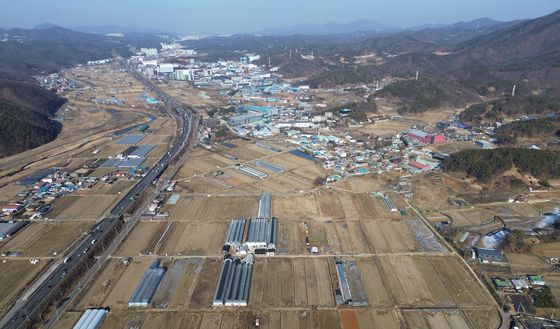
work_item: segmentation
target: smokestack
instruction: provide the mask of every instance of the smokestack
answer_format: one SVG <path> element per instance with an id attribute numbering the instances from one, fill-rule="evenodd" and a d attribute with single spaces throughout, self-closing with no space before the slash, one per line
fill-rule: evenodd
<path id="1" fill-rule="evenodd" d="M 515 96 L 516 86 L 517 85 L 513 85 L 511 96 L 514 97 Z"/>

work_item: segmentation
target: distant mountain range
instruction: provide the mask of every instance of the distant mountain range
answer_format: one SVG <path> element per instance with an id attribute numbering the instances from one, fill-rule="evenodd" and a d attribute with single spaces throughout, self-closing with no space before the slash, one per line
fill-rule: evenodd
<path id="1" fill-rule="evenodd" d="M 385 34 L 409 31 L 415 31 L 427 29 L 436 29 L 447 28 L 452 29 L 475 30 L 484 29 L 504 24 L 505 23 L 488 18 L 481 18 L 470 21 L 451 24 L 427 24 L 405 28 L 380 23 L 365 19 L 355 21 L 347 23 L 340 23 L 328 22 L 324 24 L 302 24 L 291 26 L 262 30 L 258 34 L 263 35 L 294 35 L 298 34 L 305 35 L 318 35 L 341 34 L 360 32 L 375 32 L 381 34 Z"/>
<path id="2" fill-rule="evenodd" d="M 136 34 L 137 33 L 153 33 L 174 34 L 167 31 L 163 31 L 159 29 L 145 28 L 134 27 L 126 26 L 104 25 L 97 26 L 72 26 L 68 27 L 70 30 L 87 33 L 96 34 L 121 33 L 125 34 L 130 33 Z"/>
<path id="3" fill-rule="evenodd" d="M 397 27 L 363 19 L 365 20 L 359 20 L 347 23 L 341 23 L 329 22 L 320 25 L 314 24 L 302 24 L 291 26 L 269 29 L 264 30 L 258 33 L 264 35 L 293 35 L 297 34 L 310 35 L 317 35 L 340 34 L 356 32 L 369 32 L 388 33 L 400 31 L 401 29 Z"/>

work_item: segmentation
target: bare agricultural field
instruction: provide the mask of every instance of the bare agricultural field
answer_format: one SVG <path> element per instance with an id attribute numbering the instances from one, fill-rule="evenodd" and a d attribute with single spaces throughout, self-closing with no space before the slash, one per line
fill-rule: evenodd
<path id="1" fill-rule="evenodd" d="M 403 328 L 398 316 L 395 310 L 361 310 L 357 312 L 360 325 L 359 329 L 399 329 Z M 347 329 L 346 326 L 342 328 Z"/>
<path id="2" fill-rule="evenodd" d="M 402 314 L 407 326 L 411 328 L 426 329 L 438 328 L 439 329 L 471 329 L 466 318 L 464 317 L 463 312 L 459 310 L 445 311 L 410 311 L 401 311 Z"/>
<path id="3" fill-rule="evenodd" d="M 537 244 L 532 247 L 532 250 L 535 254 L 540 255 L 547 257 L 559 257 L 560 259 L 560 242 L 552 242 L 550 243 L 541 243 Z"/>
<path id="4" fill-rule="evenodd" d="M 379 197 L 373 196 L 367 193 L 362 193 L 358 194 L 352 194 L 352 201 L 359 214 L 359 218 L 366 219 L 394 218 L 401 218 L 400 214 L 397 212 L 391 212 L 387 207 L 383 199 Z M 398 199 L 393 197 L 393 201 L 397 204 Z"/>
<path id="5" fill-rule="evenodd" d="M 115 309 L 126 309 L 128 305 L 128 300 L 132 295 L 145 272 L 151 264 L 151 260 L 140 261 L 135 260 L 126 266 L 126 270 L 122 274 L 104 301 L 104 306 L 108 306 Z"/>
<path id="6" fill-rule="evenodd" d="M 171 212 L 170 217 L 171 220 L 188 221 L 205 221 L 228 220 L 237 217 L 252 217 L 256 215 L 258 196 L 222 196 L 200 197 L 183 196 Z"/>
<path id="7" fill-rule="evenodd" d="M 358 264 L 362 274 L 362 279 L 369 298 L 370 305 L 381 307 L 391 307 L 395 305 L 420 307 L 451 306 L 459 307 L 468 306 L 474 307 L 484 305 L 492 305 L 492 298 L 489 294 L 454 256 L 400 256 L 375 256 L 371 259 L 359 259 Z"/>
<path id="8" fill-rule="evenodd" d="M 117 254 L 120 256 L 134 256 L 148 252 L 153 252 L 158 239 L 165 228 L 166 223 L 159 221 L 140 221 L 130 234 L 124 241 Z"/>
<path id="9" fill-rule="evenodd" d="M 307 190 L 312 187 L 312 182 L 310 181 L 300 179 L 289 173 L 286 173 L 281 175 L 275 175 L 266 179 L 257 182 L 252 185 L 256 190 L 265 191 L 273 194 L 294 193 Z M 262 168 L 257 168 L 260 170 Z"/>
<path id="10" fill-rule="evenodd" d="M 253 281 L 249 301 L 250 305 L 264 305 L 270 307 L 280 307 L 309 306 L 313 305 L 322 306 L 334 306 L 334 286 L 331 277 L 331 266 L 327 258 L 259 258 L 255 263 L 253 274 Z"/>
<path id="11" fill-rule="evenodd" d="M 215 154 L 209 153 L 189 157 L 188 159 L 182 167 L 179 173 L 180 177 L 191 177 L 195 175 L 199 175 L 204 173 L 211 172 L 231 166 L 233 163 L 225 161 L 223 160 L 229 160 L 226 158 L 220 159 L 221 157 Z"/>
<path id="12" fill-rule="evenodd" d="M 0 279 L 2 283 L 0 286 L 0 312 L 5 313 L 7 307 L 14 298 L 30 284 L 34 277 L 40 273 L 44 269 L 48 262 L 42 261 L 35 265 L 33 265 L 27 260 L 13 260 L 9 259 L 0 263 Z"/>
<path id="13" fill-rule="evenodd" d="M 15 198 L 17 194 L 25 190 L 25 186 L 19 185 L 15 183 L 12 183 L 0 188 L 0 202 L 7 202 Z"/>
<path id="14" fill-rule="evenodd" d="M 100 219 L 109 207 L 117 198 L 115 195 L 76 196 L 67 195 L 62 197 L 54 202 L 53 206 L 53 210 L 49 215 L 50 218 L 63 219 L 79 219 L 96 220 Z"/>
<path id="15" fill-rule="evenodd" d="M 218 280 L 222 263 L 222 259 L 205 258 L 200 271 L 204 275 L 198 275 L 195 281 L 191 297 L 188 303 L 189 308 L 194 309 L 199 309 L 208 308 L 211 304 L 214 295 L 216 284 Z M 254 291 L 251 287 L 251 294 Z M 253 285 L 254 283 L 254 277 L 253 279 Z"/>
<path id="16" fill-rule="evenodd" d="M 172 223 L 164 240 L 163 245 L 159 253 L 169 255 L 213 255 L 217 256 L 221 255 L 221 251 L 226 235 L 228 224 L 225 220 L 221 222 L 194 223 L 186 222 L 176 222 Z"/>
<path id="17" fill-rule="evenodd" d="M 540 216 L 540 211 L 531 204 L 527 203 L 510 203 L 506 204 L 498 205 L 487 207 L 493 210 L 501 212 L 502 216 L 507 217 L 516 217 L 518 216 L 523 218 L 532 217 L 536 217 Z"/>
<path id="18" fill-rule="evenodd" d="M 89 287 L 77 304 L 75 308 L 82 310 L 92 307 L 108 306 L 105 302 L 106 298 L 115 287 L 119 281 L 120 278 L 127 268 L 125 265 L 122 265 L 119 259 L 112 259 L 105 267 Z"/>
<path id="19" fill-rule="evenodd" d="M 287 195 L 273 196 L 272 201 L 271 211 L 276 217 L 288 220 L 314 219 L 319 215 L 317 204 L 317 200 L 315 194 L 311 193 L 304 194 L 299 194 Z"/>
<path id="20" fill-rule="evenodd" d="M 348 187 L 348 189 L 355 193 L 366 193 L 374 191 L 380 191 L 385 190 L 390 187 L 389 180 L 390 177 L 386 174 L 382 175 L 374 174 L 365 174 L 367 175 L 353 176 L 348 178 L 345 182 Z"/>
<path id="21" fill-rule="evenodd" d="M 78 321 L 82 314 L 81 312 L 77 312 L 69 311 L 71 312 L 66 312 L 60 319 L 53 327 L 55 329 L 61 329 L 72 328 Z"/>
<path id="22" fill-rule="evenodd" d="M 489 309 L 485 310 L 465 310 L 464 313 L 466 317 L 472 325 L 472 329 L 498 328 L 501 322 L 500 315 L 496 309 Z"/>
<path id="23" fill-rule="evenodd" d="M 0 250 L 3 252 L 12 251 L 21 252 L 21 255 L 30 257 L 53 256 L 54 252 L 61 254 L 70 246 L 72 242 L 78 239 L 92 227 L 92 222 L 36 222 L 30 224 L 17 234 L 1 245 Z"/>
<path id="24" fill-rule="evenodd" d="M 546 259 L 536 250 L 532 248 L 532 253 L 514 253 L 506 252 L 505 254 L 509 264 L 512 272 L 514 273 L 516 272 L 521 274 L 526 273 L 535 273 L 539 272 L 544 271 L 550 268 L 550 265 Z"/>
<path id="25" fill-rule="evenodd" d="M 443 213 L 447 216 L 453 221 L 453 226 L 460 227 L 480 225 L 484 223 L 489 223 L 493 221 L 494 214 L 490 211 L 484 209 L 478 208 L 474 208 L 468 209 L 446 211 Z"/>

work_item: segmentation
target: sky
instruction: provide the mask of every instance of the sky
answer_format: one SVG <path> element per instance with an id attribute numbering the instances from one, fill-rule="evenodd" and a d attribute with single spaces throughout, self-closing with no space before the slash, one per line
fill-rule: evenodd
<path id="1" fill-rule="evenodd" d="M 269 29 L 292 26 L 306 23 L 321 24 L 328 22 L 345 23 L 364 19 L 399 27 L 412 27 L 427 24 L 446 24 L 486 17 L 502 21 L 533 18 L 545 15 L 560 9 L 560 1 L 556 0 L 305 0 L 116 0 L 12 0 L 4 2 L 0 14 L 0 26 L 29 28 L 44 23 L 51 23 L 66 27 L 110 25 L 143 28 L 185 34 L 207 33 L 211 34 L 254 33 Z"/>

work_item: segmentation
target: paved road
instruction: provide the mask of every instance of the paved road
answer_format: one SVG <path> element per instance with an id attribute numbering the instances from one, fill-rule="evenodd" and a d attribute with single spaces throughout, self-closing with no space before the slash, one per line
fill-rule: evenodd
<path id="1" fill-rule="evenodd" d="M 136 203 L 139 196 L 165 171 L 173 157 L 179 153 L 187 141 L 191 127 L 191 111 L 184 108 L 134 71 L 133 75 L 146 84 L 159 99 L 167 103 L 170 107 L 178 121 L 179 132 L 168 151 L 154 166 L 112 209 L 107 216 L 98 223 L 87 235 L 67 256 L 64 261 L 56 264 L 56 268 L 48 277 L 26 300 L 16 304 L 0 322 L 0 328 L 22 328 L 31 326 L 30 317 L 37 310 L 44 305 L 45 301 L 49 301 L 54 294 L 59 293 L 61 298 L 64 285 L 67 280 L 66 274 L 79 271 L 79 267 L 83 265 L 87 259 L 92 258 L 94 249 L 98 249 L 100 243 L 108 232 L 118 227 L 129 207 Z M 101 246 L 101 250 L 105 250 L 105 246 Z M 127 227 L 133 224 L 125 225 L 125 231 Z"/>

